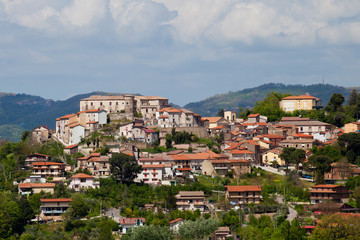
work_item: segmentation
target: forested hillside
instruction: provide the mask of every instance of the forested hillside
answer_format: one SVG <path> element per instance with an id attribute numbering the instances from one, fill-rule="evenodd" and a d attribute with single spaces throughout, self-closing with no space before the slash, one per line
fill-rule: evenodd
<path id="1" fill-rule="evenodd" d="M 326 105 L 333 93 L 340 93 L 347 99 L 351 90 L 343 87 L 326 84 L 302 85 L 288 85 L 276 83 L 268 83 L 270 84 L 265 84 L 258 87 L 246 89 L 234 92 L 233 91 L 223 94 L 218 94 L 201 101 L 189 103 L 183 107 L 203 116 L 215 116 L 220 109 L 236 110 L 240 107 L 253 107 L 256 101 L 262 101 L 269 92 L 273 91 L 281 93 L 287 93 L 293 95 L 300 95 L 308 93 L 314 96 L 322 99 L 322 104 Z"/>

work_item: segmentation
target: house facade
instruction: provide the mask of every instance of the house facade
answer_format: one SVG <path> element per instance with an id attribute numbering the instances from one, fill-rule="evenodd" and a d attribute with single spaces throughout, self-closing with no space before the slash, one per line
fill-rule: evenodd
<path id="1" fill-rule="evenodd" d="M 65 172 L 65 165 L 64 163 L 50 162 L 36 162 L 31 165 L 33 175 L 39 175 L 43 177 L 63 177 Z"/>
<path id="2" fill-rule="evenodd" d="M 59 199 L 40 199 L 41 205 L 41 210 L 40 217 L 44 219 L 45 221 L 54 220 L 59 220 L 61 219 L 61 215 L 70 207 L 70 202 L 73 201 L 69 198 L 61 198 Z"/>
<path id="3" fill-rule="evenodd" d="M 69 185 L 69 188 L 73 189 L 76 191 L 80 191 L 85 189 L 92 188 L 100 187 L 100 182 L 98 181 L 94 181 L 94 177 L 83 173 L 79 173 L 71 177 L 71 181 Z"/>
<path id="4" fill-rule="evenodd" d="M 202 191 L 181 191 L 175 196 L 176 200 L 176 205 L 179 211 L 180 210 L 189 210 L 193 211 L 199 209 L 202 213 L 205 209 L 205 199 L 204 192 Z"/>
<path id="5" fill-rule="evenodd" d="M 239 204 L 240 205 L 253 203 L 255 204 L 259 204 L 261 199 L 261 195 L 260 194 L 261 190 L 261 186 L 257 185 L 252 185 L 247 186 L 225 186 L 225 199 L 230 202 L 235 204 Z"/>
<path id="6" fill-rule="evenodd" d="M 54 183 L 20 183 L 18 186 L 19 194 L 22 195 L 30 195 L 34 193 L 36 194 L 42 192 L 49 193 L 53 194 L 55 185 Z"/>
<path id="7" fill-rule="evenodd" d="M 325 202 L 346 203 L 348 200 L 351 192 L 349 191 L 347 187 L 339 185 L 317 185 L 312 187 L 310 199 L 311 204 L 321 203 Z"/>
<path id="8" fill-rule="evenodd" d="M 121 227 L 121 232 L 122 234 L 126 234 L 127 233 L 129 229 L 141 226 L 144 226 L 146 221 L 145 218 L 120 218 L 119 221 L 119 223 Z"/>
<path id="9" fill-rule="evenodd" d="M 279 104 L 281 109 L 286 112 L 292 112 L 296 110 L 311 110 L 317 108 L 322 108 L 321 101 L 319 98 L 314 97 L 310 95 L 302 95 L 298 96 L 290 96 L 283 98 L 282 99 Z"/>

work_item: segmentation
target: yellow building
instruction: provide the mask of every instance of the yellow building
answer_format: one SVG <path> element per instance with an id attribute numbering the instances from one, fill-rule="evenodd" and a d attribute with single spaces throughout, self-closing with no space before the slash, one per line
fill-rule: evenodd
<path id="1" fill-rule="evenodd" d="M 360 122 L 351 122 L 353 123 L 348 123 L 344 125 L 344 133 L 356 132 L 360 130 Z"/>
<path id="2" fill-rule="evenodd" d="M 278 165 L 283 166 L 285 165 L 285 161 L 284 160 L 280 158 L 281 151 L 277 150 L 273 149 L 275 150 L 270 150 L 262 154 L 262 162 L 267 165 L 273 164 L 272 163 L 274 160 Z"/>
<path id="3" fill-rule="evenodd" d="M 292 112 L 296 110 L 311 110 L 315 108 L 321 108 L 321 99 L 308 95 L 302 95 L 298 96 L 290 96 L 283 98 L 280 102 L 280 107 L 283 111 L 288 112 Z"/>

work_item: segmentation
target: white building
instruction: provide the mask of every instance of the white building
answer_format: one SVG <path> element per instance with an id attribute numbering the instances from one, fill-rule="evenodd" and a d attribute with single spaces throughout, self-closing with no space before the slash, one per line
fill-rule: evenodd
<path id="1" fill-rule="evenodd" d="M 77 144 L 81 142 L 81 139 L 85 137 L 85 128 L 81 125 L 79 123 L 75 123 L 75 124 L 69 126 L 69 139 L 68 144 L 72 145 Z"/>
<path id="2" fill-rule="evenodd" d="M 79 191 L 83 189 L 100 187 L 100 183 L 98 181 L 94 181 L 94 177 L 83 173 L 79 173 L 71 177 L 71 181 L 69 187 L 70 188 L 74 189 L 75 191 Z"/>
<path id="3" fill-rule="evenodd" d="M 180 210 L 189 210 L 193 211 L 199 209 L 200 211 L 204 211 L 205 209 L 205 199 L 204 192 L 202 191 L 181 191 L 175 196 L 176 200 L 176 205 L 179 211 Z"/>
<path id="4" fill-rule="evenodd" d="M 128 230 L 128 229 L 141 226 L 144 226 L 145 222 L 145 218 L 120 218 L 119 222 L 121 227 L 121 232 L 122 234 L 126 234 Z"/>
<path id="5" fill-rule="evenodd" d="M 174 127 L 195 127 L 202 126 L 201 117 L 201 116 L 190 111 L 186 109 L 177 109 L 170 107 L 166 108 L 163 108 L 156 112 L 156 116 L 157 124 L 161 127 L 165 128 Z"/>
<path id="6" fill-rule="evenodd" d="M 169 179 L 172 177 L 172 173 L 171 164 L 159 164 L 153 165 L 155 164 L 149 165 L 151 164 L 147 165 L 142 165 L 142 172 L 138 174 L 138 178 L 137 176 L 138 181 L 142 181 L 145 183 L 150 184 L 159 185 L 161 184 L 163 179 Z"/>

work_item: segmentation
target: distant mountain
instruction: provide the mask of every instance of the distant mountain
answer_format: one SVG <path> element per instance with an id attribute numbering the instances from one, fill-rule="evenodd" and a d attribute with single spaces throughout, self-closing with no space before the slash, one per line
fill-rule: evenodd
<path id="1" fill-rule="evenodd" d="M 91 93 L 82 94 L 74 96 L 66 100 L 60 101 L 56 101 L 36 96 L 25 94 L 20 94 L 0 93 L 0 139 L 7 139 L 10 141 L 19 141 L 22 132 L 26 130 L 31 130 L 41 124 L 53 129 L 55 128 L 55 120 L 59 117 L 71 113 L 75 113 L 79 111 L 80 105 L 80 99 L 86 98 L 92 95 L 122 95 L 122 93 L 91 92 Z M 133 95 L 139 95 L 138 93 Z"/>
<path id="2" fill-rule="evenodd" d="M 231 91 L 223 94 L 218 94 L 198 102 L 193 102 L 186 105 L 183 107 L 203 116 L 214 116 L 218 113 L 220 109 L 233 110 L 237 111 L 239 107 L 253 107 L 256 101 L 262 101 L 269 92 L 273 91 L 283 93 L 288 93 L 292 95 L 301 95 L 307 93 L 321 99 L 324 106 L 327 105 L 330 98 L 333 93 L 341 93 L 347 99 L 352 88 L 347 89 L 343 87 L 326 84 L 300 85 L 288 85 L 277 83 L 271 83 L 234 92 Z"/>

